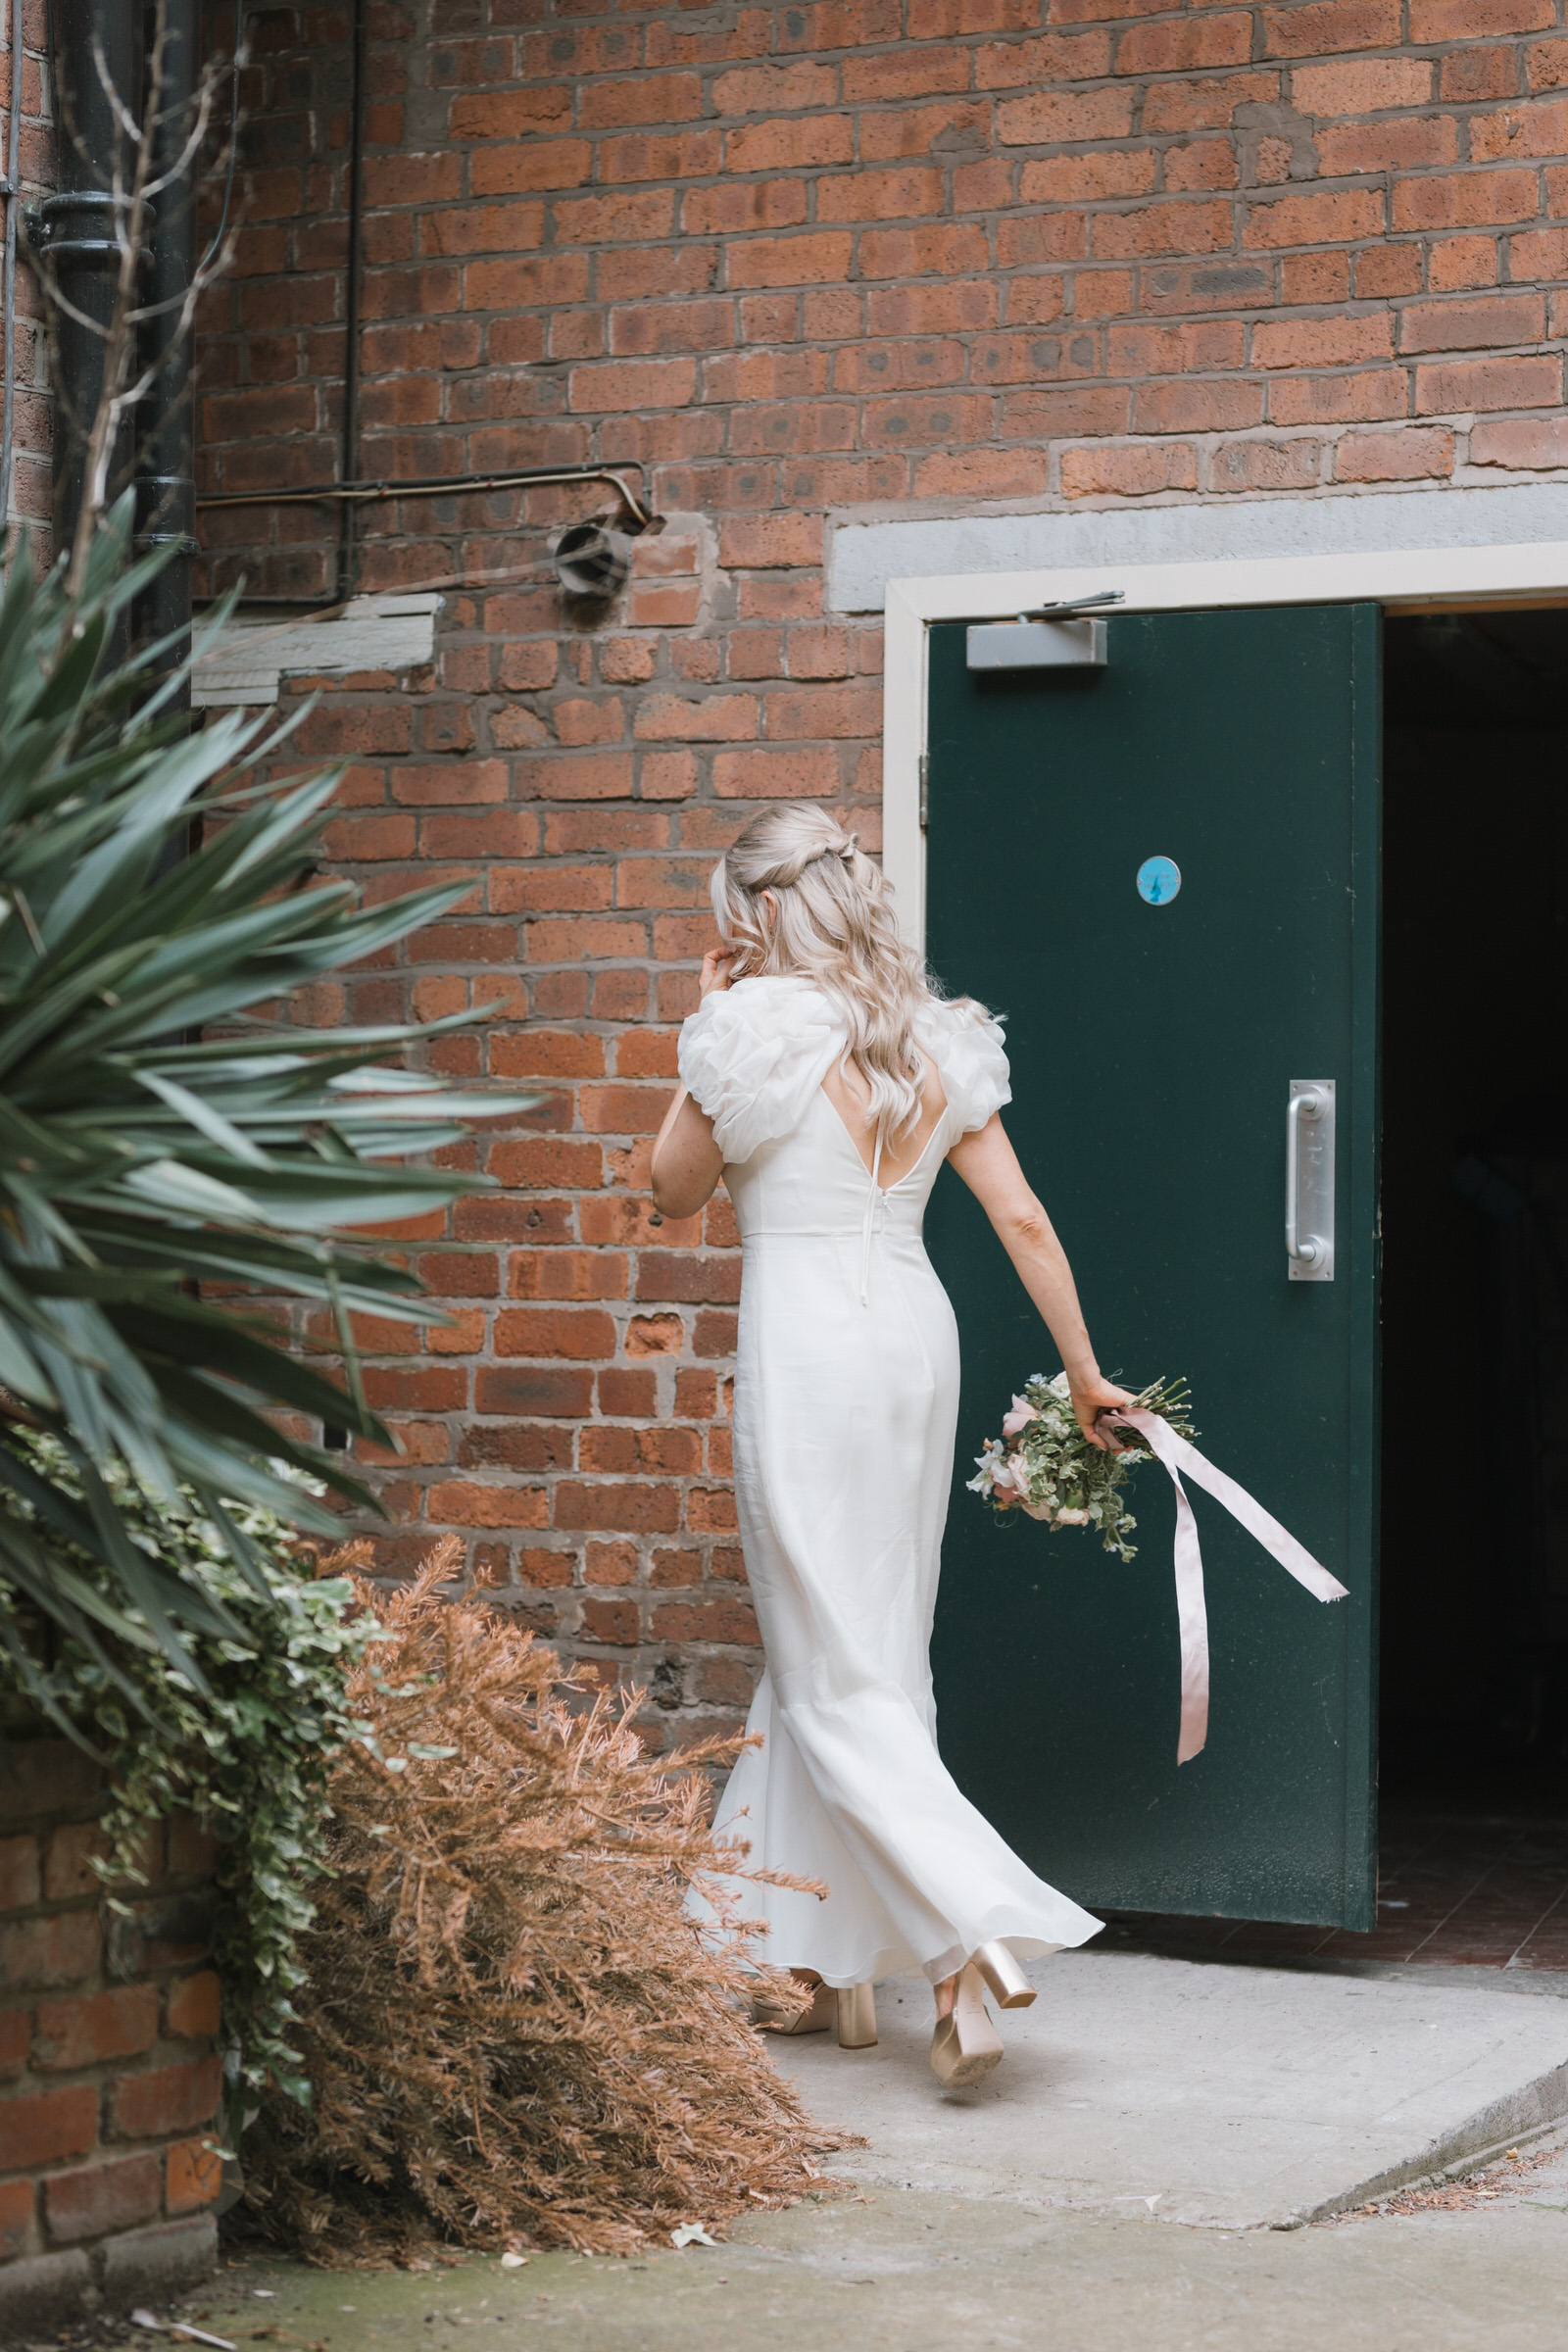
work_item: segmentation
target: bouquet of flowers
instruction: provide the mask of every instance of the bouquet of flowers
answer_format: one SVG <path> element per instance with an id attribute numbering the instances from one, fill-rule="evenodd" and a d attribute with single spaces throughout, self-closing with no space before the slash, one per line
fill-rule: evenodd
<path id="1" fill-rule="evenodd" d="M 1003 1420 L 1003 1440 L 987 1440 L 969 1489 L 992 1502 L 1000 1514 L 1017 1509 L 1054 1527 L 1091 1525 L 1100 1528 L 1103 1548 L 1130 1562 L 1137 1548 L 1127 1542 L 1137 1522 L 1123 1506 L 1122 1490 L 1131 1468 L 1152 1457 L 1147 1447 L 1122 1436 L 1116 1450 L 1101 1450 L 1087 1440 L 1074 1413 L 1065 1372 L 1051 1380 L 1034 1375 Z M 1133 1406 L 1161 1415 L 1178 1435 L 1189 1439 L 1195 1434 L 1184 1410 L 1190 1397 L 1185 1382 L 1159 1380 L 1136 1396 Z"/>

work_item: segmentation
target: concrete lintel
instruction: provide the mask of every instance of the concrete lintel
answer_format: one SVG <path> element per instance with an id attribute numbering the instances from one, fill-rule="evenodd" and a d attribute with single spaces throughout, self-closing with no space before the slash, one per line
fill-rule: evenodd
<path id="1" fill-rule="evenodd" d="M 846 515 L 831 526 L 827 560 L 826 607 L 833 612 L 882 612 L 888 581 L 981 573 L 1069 570 L 1101 564 L 1137 565 L 1532 544 L 1568 539 L 1568 481 L 1527 485 L 1412 486 L 1404 490 L 1176 501 L 1157 505 L 863 520 Z"/>

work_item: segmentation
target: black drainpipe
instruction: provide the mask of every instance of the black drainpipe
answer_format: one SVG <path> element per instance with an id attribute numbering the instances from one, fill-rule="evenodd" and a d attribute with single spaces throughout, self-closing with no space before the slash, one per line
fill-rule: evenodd
<path id="1" fill-rule="evenodd" d="M 134 110 L 140 88 L 140 10 L 129 0 L 52 0 L 53 43 L 58 114 L 57 160 L 60 189 L 39 207 L 38 230 L 73 306 L 91 323 L 82 324 L 61 310 L 56 318 L 56 354 L 62 385 L 69 390 L 70 410 L 57 401 L 53 452 L 53 524 L 57 554 L 70 551 L 83 497 L 86 437 L 102 387 L 105 341 L 113 315 L 119 257 L 109 218 L 114 162 L 122 139 L 95 61 L 95 43 L 114 87 Z M 111 466 L 111 487 L 123 487 L 124 444 Z"/>
<path id="2" fill-rule="evenodd" d="M 345 280 L 345 339 L 340 481 L 346 484 L 358 480 L 359 461 L 358 406 L 360 394 L 360 354 L 363 276 L 363 163 L 367 16 L 366 0 L 353 0 L 347 211 L 347 251 Z M 335 600 L 342 603 L 356 593 L 357 516 L 354 502 L 345 499 L 340 505 Z"/>
<path id="3" fill-rule="evenodd" d="M 167 564 L 135 604 L 132 633 L 142 644 L 170 641 L 155 666 L 160 676 L 176 668 L 188 649 L 192 597 L 192 556 L 195 546 L 195 486 L 193 476 L 192 334 L 182 326 L 181 311 L 192 280 L 196 246 L 196 172 L 193 166 L 153 199 L 149 234 L 150 256 L 143 282 L 143 303 L 152 315 L 142 326 L 138 366 L 155 370 L 138 417 L 136 468 L 136 543 L 138 554 L 172 543 L 181 551 Z M 164 0 L 165 33 L 160 120 L 153 159 L 155 177 L 171 173 L 188 135 L 197 66 L 200 0 Z M 189 715 L 188 680 L 169 708 Z M 146 31 L 150 58 L 154 26 L 150 10 Z"/>

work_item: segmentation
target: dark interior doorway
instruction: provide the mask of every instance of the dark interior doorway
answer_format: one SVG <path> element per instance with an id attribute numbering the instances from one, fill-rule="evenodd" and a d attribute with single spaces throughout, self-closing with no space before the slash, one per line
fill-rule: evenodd
<path id="1" fill-rule="evenodd" d="M 1419 1808 L 1446 1807 L 1519 1819 L 1568 1818 L 1568 611 L 1388 617 L 1385 640 L 1382 1790 L 1391 1830 Z"/>

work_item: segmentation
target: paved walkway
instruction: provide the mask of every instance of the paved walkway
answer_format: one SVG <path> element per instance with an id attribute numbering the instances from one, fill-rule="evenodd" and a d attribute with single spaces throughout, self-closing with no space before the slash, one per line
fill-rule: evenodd
<path id="1" fill-rule="evenodd" d="M 1547 2123 L 1568 2113 L 1568 2002 L 1548 1977 L 1231 1965 L 1093 1948 L 1033 1965 L 1042 1998 L 1004 2020 L 1008 2060 L 975 2091 L 944 2095 L 925 2066 L 930 2001 L 916 1984 L 882 1987 L 878 2048 L 842 2053 L 823 2035 L 773 2044 L 822 2119 L 861 2130 L 870 2144 L 831 2160 L 851 2187 L 740 2223 L 728 2240 L 625 2262 L 535 2255 L 519 2270 L 477 2258 L 425 2273 L 320 2273 L 267 2263 L 239 2263 L 179 2313 L 248 2352 L 441 2352 L 464 2329 L 472 2352 L 954 2352 L 954 2346 L 1087 2352 L 1561 2352 L 1568 2339 L 1568 2130 Z M 1396 2181 L 1517 2141 L 1463 2184 L 1396 2190 Z M 107 2341 L 145 2352 L 158 2338 L 111 2329 Z M 1380 2182 L 1388 2194 L 1380 2211 L 1361 2209 Z"/>
<path id="2" fill-rule="evenodd" d="M 1008 2057 L 971 2092 L 942 2093 L 925 2062 L 932 2012 L 928 1993 L 907 1980 L 878 1989 L 880 2042 L 872 2051 L 839 2051 L 826 2035 L 778 2040 L 778 2052 L 818 2117 L 861 2132 L 870 2145 L 835 2163 L 863 2180 L 1110 2214 L 1152 2210 L 1162 2220 L 1247 2229 L 1293 2224 L 1568 2115 L 1568 2003 L 1536 1979 L 1451 1983 L 1429 1971 L 1392 1975 L 1239 1966 L 1088 1948 L 1029 1965 L 1041 1997 L 1001 2021 Z"/>
<path id="3" fill-rule="evenodd" d="M 867 2202 L 810 2204 L 740 2224 L 733 2241 L 626 2263 L 549 2255 L 509 2274 L 491 2259 L 426 2275 L 322 2274 L 257 2265 L 231 2270 L 187 2314 L 249 2352 L 258 2332 L 272 2352 L 950 2352 L 1019 2346 L 1030 2352 L 1560 2352 L 1568 2334 L 1568 2146 L 1558 2141 L 1553 2161 L 1529 2172 L 1509 2167 L 1496 2194 L 1466 2194 L 1466 2210 L 1430 2209 L 1326 2223 L 1287 2232 L 1194 2230 L 899 2190 L 867 2189 Z"/>

